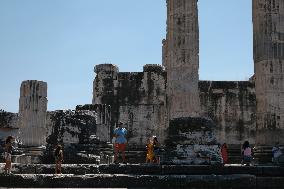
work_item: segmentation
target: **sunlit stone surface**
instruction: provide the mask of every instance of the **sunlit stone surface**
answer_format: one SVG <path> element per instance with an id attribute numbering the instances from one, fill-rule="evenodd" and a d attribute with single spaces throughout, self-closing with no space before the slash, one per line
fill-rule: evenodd
<path id="1" fill-rule="evenodd" d="M 20 92 L 19 108 L 20 124 L 20 138 L 23 143 L 23 145 L 28 146 L 40 146 L 46 144 L 45 132 L 46 134 L 46 124 L 47 102 L 47 83 L 42 81 L 29 80 L 22 82 Z"/>

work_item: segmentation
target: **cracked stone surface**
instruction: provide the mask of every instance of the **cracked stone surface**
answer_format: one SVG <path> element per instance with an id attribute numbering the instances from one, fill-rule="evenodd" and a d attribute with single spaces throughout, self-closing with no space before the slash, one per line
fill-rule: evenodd
<path id="1" fill-rule="evenodd" d="M 204 189 L 209 188 L 255 188 L 259 189 L 266 188 L 283 188 L 284 184 L 283 167 L 271 167 L 267 166 L 263 167 L 227 166 L 182 166 L 164 165 L 160 166 L 156 165 L 84 165 L 63 165 L 63 174 L 59 175 L 51 174 L 54 170 L 54 165 L 24 165 L 18 164 L 13 166 L 14 175 L 6 175 L 0 174 L 0 187 L 62 187 L 66 188 L 83 187 L 102 187 L 106 188 L 121 187 L 142 187 L 151 188 L 155 187 L 172 188 L 200 188 Z M 1 169 L 4 165 L 0 164 Z"/>
<path id="2" fill-rule="evenodd" d="M 192 117 L 199 116 L 200 112 L 200 104 L 198 88 L 199 76 L 199 38 L 198 15 L 197 0 L 178 1 L 172 0 L 167 0 L 167 35 L 164 44 L 165 44 L 164 51 L 163 65 L 165 66 L 167 73 L 167 92 L 168 104 L 167 104 L 169 120 L 181 117 Z"/>
<path id="3" fill-rule="evenodd" d="M 284 27 L 283 23 L 284 19 L 284 2 L 281 0 L 270 1 L 262 0 L 253 0 L 253 23 L 254 45 L 254 57 L 255 75 L 256 79 L 255 83 L 256 87 L 257 109 L 257 132 L 256 141 L 257 145 L 273 145 L 277 142 L 284 143 L 283 133 L 284 123 L 284 69 L 283 65 L 284 59 Z"/>
<path id="4" fill-rule="evenodd" d="M 42 81 L 29 80 L 27 81 L 23 81 L 21 85 L 20 94 L 19 106 L 20 126 L 20 138 L 24 146 L 39 146 L 47 144 L 45 140 L 46 126 L 47 98 L 47 83 Z"/>

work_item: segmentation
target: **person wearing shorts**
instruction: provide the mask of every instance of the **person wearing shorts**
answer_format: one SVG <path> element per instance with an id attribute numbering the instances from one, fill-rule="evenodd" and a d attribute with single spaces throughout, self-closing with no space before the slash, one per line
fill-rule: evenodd
<path id="1" fill-rule="evenodd" d="M 118 125 L 119 127 L 114 130 L 115 144 L 115 148 L 114 163 L 118 163 L 118 160 L 117 162 L 119 151 L 122 155 L 123 164 L 124 162 L 126 165 L 125 152 L 127 140 L 126 137 L 127 134 L 127 130 L 123 127 L 123 123 L 121 122 L 120 121 Z"/>
<path id="2" fill-rule="evenodd" d="M 8 136 L 5 143 L 5 150 L 4 154 L 5 164 L 4 170 L 6 174 L 10 174 L 11 172 L 12 160 L 11 162 L 12 152 L 12 140 L 15 139 L 11 136 Z"/>

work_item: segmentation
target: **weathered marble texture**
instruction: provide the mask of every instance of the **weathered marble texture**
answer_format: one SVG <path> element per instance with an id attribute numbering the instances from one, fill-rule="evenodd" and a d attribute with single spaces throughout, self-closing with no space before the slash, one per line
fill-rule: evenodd
<path id="1" fill-rule="evenodd" d="M 77 106 L 75 110 L 61 110 L 49 112 L 47 113 L 46 130 L 46 138 L 47 148 L 43 157 L 43 161 L 49 163 L 53 161 L 53 152 L 55 145 L 59 144 L 63 144 L 64 150 L 65 162 L 72 163 L 96 163 L 100 162 L 100 157 L 106 155 L 102 152 L 107 151 L 112 147 L 108 146 L 106 142 L 110 140 L 110 107 L 106 105 L 98 104 L 100 105 L 89 105 Z"/>
<path id="2" fill-rule="evenodd" d="M 144 66 L 144 72 L 126 73 L 118 71 L 116 81 L 108 80 L 101 81 L 97 76 L 97 82 L 109 86 L 107 83 L 111 83 L 118 82 L 114 88 L 109 90 L 103 89 L 100 93 L 99 97 L 94 96 L 94 99 L 106 99 L 117 102 L 116 106 L 112 107 L 112 116 L 126 123 L 126 126 L 131 133 L 130 137 L 129 144 L 137 144 L 141 145 L 146 142 L 146 138 L 152 135 L 157 135 L 163 144 L 167 135 L 166 131 L 168 127 L 167 117 L 166 94 L 166 83 L 167 81 L 166 72 L 161 70 L 160 66 Z M 229 144 L 234 144 L 239 146 L 244 140 L 248 140 L 253 144 L 255 141 L 256 103 L 254 82 L 243 81 L 199 81 L 199 89 L 198 89 L 200 101 L 201 115 L 212 119 L 216 125 L 215 131 L 217 139 L 220 143 L 225 142 Z M 107 91 L 115 91 L 112 98 L 108 97 Z M 107 78 L 103 73 L 99 73 L 101 78 Z M 99 87 L 95 86 L 96 90 Z"/>
<path id="3" fill-rule="evenodd" d="M 0 122 L 0 136 L 4 136 L 3 128 L 20 127 L 20 136 L 26 146 L 37 146 L 46 144 L 45 138 L 54 135 L 57 125 L 61 125 L 56 137 L 61 141 L 67 144 L 80 143 L 80 135 L 85 132 L 81 127 L 85 126 L 89 116 L 95 119 L 96 131 L 87 133 L 98 135 L 101 140 L 108 141 L 116 124 L 119 120 L 125 122 L 130 134 L 129 143 L 135 145 L 144 145 L 146 138 L 152 135 L 157 135 L 163 145 L 167 135 L 169 120 L 179 117 L 198 116 L 211 118 L 216 125 L 214 129 L 218 141 L 230 144 L 240 145 L 245 140 L 262 145 L 266 145 L 269 153 L 272 145 L 277 141 L 284 144 L 284 91 L 284 74 L 283 70 L 284 46 L 284 2 L 280 0 L 253 0 L 254 51 L 255 75 L 254 80 L 247 82 L 236 82 L 199 81 L 198 71 L 199 67 L 199 40 L 197 4 L 197 0 L 167 0 L 167 35 L 163 42 L 163 67 L 153 64 L 145 65 L 142 72 L 127 73 L 119 71 L 117 66 L 110 64 L 103 64 L 95 66 L 96 78 L 93 84 L 93 104 L 106 104 L 95 110 L 89 110 L 85 106 L 70 112 L 77 112 L 80 118 L 66 126 L 64 122 L 70 118 L 69 114 L 59 118 L 58 124 L 51 120 L 50 115 L 54 113 L 46 113 L 47 97 L 47 86 L 45 82 L 31 80 L 22 82 L 18 122 L 16 115 L 2 114 Z M 196 132 L 193 136 L 205 137 Z"/>
<path id="4" fill-rule="evenodd" d="M 109 136 L 110 120 L 110 110 L 109 106 L 101 105 L 85 105 L 83 106 L 77 106 L 75 110 L 61 110 L 49 112 L 48 111 L 47 122 L 46 126 L 47 130 L 46 139 L 48 144 L 53 144 L 62 143 L 66 145 L 82 143 L 87 143 L 91 140 L 90 136 L 97 136 L 98 140 L 105 142 L 110 140 Z"/>
<path id="5" fill-rule="evenodd" d="M 118 92 L 117 90 L 119 82 L 118 78 L 118 74 L 119 70 L 117 66 L 110 64 L 101 64 L 95 66 L 94 71 L 96 73 L 96 77 L 93 82 L 93 95 L 92 104 L 106 104 L 111 106 L 111 129 L 112 131 L 114 127 L 117 123 L 118 117 L 118 103 L 116 99 Z"/>
<path id="6" fill-rule="evenodd" d="M 215 131 L 218 142 L 222 144 L 223 143 L 238 145 L 238 149 L 243 142 L 243 141 L 248 140 L 251 144 L 255 144 L 256 126 L 256 104 L 255 87 L 253 82 L 245 81 L 200 81 L 199 86 L 201 106 L 201 111 L 203 116 L 208 117 L 212 119 L 216 125 Z"/>
<path id="7" fill-rule="evenodd" d="M 138 145 L 143 145 L 144 147 L 147 138 L 153 135 L 157 135 L 162 142 L 165 138 L 166 114 L 166 96 L 165 92 L 166 84 L 166 74 L 160 65 L 145 65 L 142 72 L 127 73 L 123 72 L 117 72 L 118 68 L 113 65 L 105 64 L 96 66 L 97 75 L 94 83 L 93 102 L 100 102 L 105 103 L 111 106 L 112 118 L 112 122 L 111 134 L 118 120 L 123 121 L 130 134 L 129 137 L 129 144 Z"/>
<path id="8" fill-rule="evenodd" d="M 110 137 L 111 119 L 111 108 L 109 105 L 101 104 L 88 104 L 86 105 L 78 105 L 76 108 L 76 112 L 84 112 L 85 114 L 94 115 L 95 115 L 95 125 L 92 126 L 95 127 L 96 127 L 96 132 L 95 134 L 98 140 L 102 142 L 106 142 L 110 141 Z"/>
<path id="9" fill-rule="evenodd" d="M 18 128 L 18 123 L 19 119 L 18 114 L 14 113 L 8 112 L 5 111 L 0 109 L 0 128 Z"/>
<path id="10" fill-rule="evenodd" d="M 172 0 L 167 0 L 167 34 L 166 39 L 163 43 L 163 64 L 166 68 L 167 74 L 167 99 L 168 116 L 169 120 L 181 117 L 194 117 L 199 116 L 200 110 L 200 105 L 198 89 L 199 75 L 199 36 L 198 15 L 197 0 L 178 1 Z"/>
<path id="11" fill-rule="evenodd" d="M 46 126 L 47 98 L 47 83 L 42 81 L 29 80 L 27 81 L 23 81 L 21 85 L 20 94 L 19 106 L 20 126 L 20 138 L 23 143 L 23 145 L 28 146 L 39 146 L 47 144 L 45 140 Z"/>
<path id="12" fill-rule="evenodd" d="M 166 136 L 166 129 L 167 129 L 165 121 L 165 112 L 166 114 L 165 106 L 161 105 L 129 105 L 127 106 L 120 106 L 120 116 L 119 118 L 121 121 L 126 123 L 126 128 L 129 132 L 128 136 L 129 138 L 129 144 L 141 146 L 145 146 L 149 138 L 155 135 L 161 142 L 165 140 Z"/>
<path id="13" fill-rule="evenodd" d="M 166 151 L 165 155 L 163 162 L 173 164 L 192 164 L 196 165 L 205 164 L 221 164 L 222 160 L 219 147 L 214 132 L 215 125 L 211 119 L 201 118 L 193 118 L 188 117 L 184 118 L 177 118 L 170 121 L 167 140 L 166 141 Z"/>
<path id="14" fill-rule="evenodd" d="M 284 1 L 280 0 L 253 0 L 253 23 L 254 45 L 254 55 L 255 75 L 256 79 L 255 83 L 257 104 L 257 121 L 256 119 L 257 128 L 256 143 L 259 145 L 273 145 L 277 142 L 284 143 L 284 70 L 284 24 Z"/>

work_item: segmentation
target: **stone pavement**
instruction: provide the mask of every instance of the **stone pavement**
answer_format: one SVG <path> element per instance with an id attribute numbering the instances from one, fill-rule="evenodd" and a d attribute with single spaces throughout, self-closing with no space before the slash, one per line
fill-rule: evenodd
<path id="1" fill-rule="evenodd" d="M 249 167 L 236 165 L 232 166 L 195 166 L 173 165 L 148 165 L 144 164 L 118 165 L 113 164 L 109 165 L 76 164 L 68 165 L 63 165 L 62 175 L 54 175 L 54 165 L 41 165 L 43 164 L 32 165 L 14 164 L 13 167 L 14 174 L 8 175 L 0 174 L 0 187 L 51 188 L 124 188 L 189 188 L 202 189 L 221 188 L 225 189 L 230 188 L 248 188 L 252 189 L 277 188 L 284 189 L 284 167 L 270 166 L 253 166 Z M 0 163 L 0 169 L 2 170 L 4 165 Z"/>

